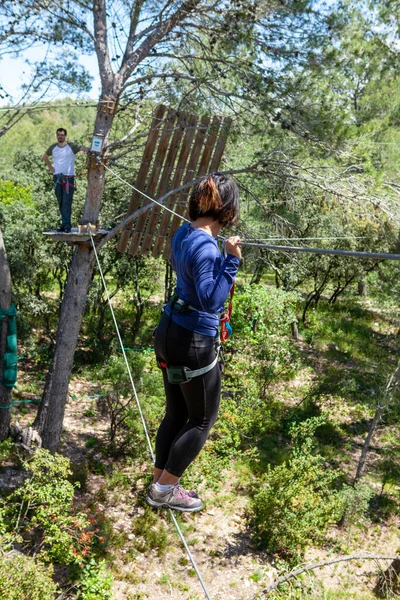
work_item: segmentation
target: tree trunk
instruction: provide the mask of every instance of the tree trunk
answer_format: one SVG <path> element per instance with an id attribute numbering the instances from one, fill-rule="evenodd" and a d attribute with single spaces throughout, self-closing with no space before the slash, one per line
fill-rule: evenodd
<path id="1" fill-rule="evenodd" d="M 354 481 L 355 484 L 360 478 L 363 472 L 372 437 L 380 420 L 390 404 L 393 398 L 395 392 L 400 382 L 400 362 L 399 362 L 394 372 L 387 383 L 382 400 L 378 400 L 378 405 L 362 449 Z"/>
<path id="2" fill-rule="evenodd" d="M 92 248 L 84 245 L 78 245 L 70 267 L 59 318 L 54 357 L 47 376 L 41 404 L 38 411 L 34 424 L 42 438 L 42 446 L 53 452 L 57 451 L 59 445 L 68 393 L 68 386 L 73 364 L 73 360 L 86 304 L 89 286 L 92 279 L 94 264 L 94 257 Z M 88 184 L 83 219 L 94 224 L 98 221 L 105 182 L 105 170 L 100 166 L 88 170 Z M 104 90 L 98 105 L 98 110 L 93 134 L 104 136 L 103 153 L 112 124 L 115 115 L 103 112 L 104 100 L 106 96 L 117 101 L 119 94 Z"/>
<path id="3" fill-rule="evenodd" d="M 11 412 L 12 388 L 5 387 L 1 384 L 3 373 L 2 361 L 5 352 L 8 327 L 7 318 L 4 318 L 0 321 L 1 325 L 0 350 L 0 437 L 0 441 L 5 440 L 8 436 L 11 419 Z M 0 231 L 0 306 L 5 310 L 9 310 L 11 303 L 11 277 L 1 229 Z"/>
<path id="4" fill-rule="evenodd" d="M 358 283 L 358 295 L 364 297 L 368 296 L 367 295 L 367 290 L 365 281 L 361 280 L 359 280 Z"/>
<path id="5" fill-rule="evenodd" d="M 79 246 L 75 252 L 70 269 L 65 292 L 61 308 L 56 339 L 56 345 L 52 364 L 48 373 L 42 400 L 34 424 L 42 438 L 42 445 L 53 452 L 57 450 L 59 444 L 68 392 L 68 388 L 76 346 L 86 303 L 87 295 L 93 272 L 93 253 L 88 247 Z"/>

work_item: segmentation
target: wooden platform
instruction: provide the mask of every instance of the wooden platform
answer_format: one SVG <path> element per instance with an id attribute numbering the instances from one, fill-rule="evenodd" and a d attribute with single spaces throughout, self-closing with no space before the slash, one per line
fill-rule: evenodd
<path id="1" fill-rule="evenodd" d="M 52 241 L 59 241 L 66 242 L 72 244 L 76 244 L 81 243 L 90 242 L 90 236 L 87 231 L 81 232 L 76 228 L 72 228 L 71 232 L 67 233 L 63 232 L 59 232 L 55 230 L 46 231 L 42 233 Z M 94 239 L 94 240 L 98 242 L 109 233 L 109 230 L 103 229 L 98 229 L 92 234 Z"/>

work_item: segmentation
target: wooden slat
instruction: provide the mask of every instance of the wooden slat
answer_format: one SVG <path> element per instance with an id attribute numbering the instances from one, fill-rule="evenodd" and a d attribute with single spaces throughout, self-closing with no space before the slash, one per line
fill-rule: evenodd
<path id="1" fill-rule="evenodd" d="M 171 186 L 171 190 L 178 188 L 181 184 L 181 183 L 189 156 L 191 145 L 195 134 L 195 130 L 197 122 L 197 118 L 194 114 L 187 116 L 187 125 L 185 129 L 183 142 Z M 165 241 L 169 225 L 172 219 L 172 214 L 164 210 L 160 224 L 159 230 L 155 242 L 152 254 L 156 258 L 160 255 Z M 176 202 L 178 198 L 178 194 L 168 199 L 168 205 L 172 210 L 176 210 Z"/>
<path id="2" fill-rule="evenodd" d="M 170 181 L 178 151 L 183 138 L 182 134 L 187 123 L 187 113 L 182 113 L 178 119 L 175 130 L 170 143 L 168 153 L 165 162 L 163 171 L 161 175 L 157 191 L 154 198 L 157 199 L 164 195 L 168 190 Z M 161 206 L 155 205 L 151 210 L 144 235 L 142 240 L 141 251 L 142 254 L 148 254 L 152 244 L 161 209 Z"/>
<path id="3" fill-rule="evenodd" d="M 149 134 L 147 140 L 142 160 L 136 180 L 135 187 L 141 190 L 144 188 L 151 161 L 159 134 L 160 128 L 160 123 L 166 111 L 166 107 L 160 104 L 156 107 Z M 131 197 L 130 203 L 127 212 L 127 216 L 133 213 L 139 208 L 142 196 L 139 192 L 134 191 Z M 126 250 L 131 232 L 132 226 L 131 224 L 122 233 L 117 247 L 120 252 L 124 252 Z"/>
<path id="4" fill-rule="evenodd" d="M 220 122 L 219 117 L 213 117 L 213 118 L 206 141 L 202 157 L 199 165 L 198 172 L 198 177 L 209 173 L 209 166 L 211 157 L 217 138 Z"/>
<path id="5" fill-rule="evenodd" d="M 229 117 L 225 117 L 222 125 L 215 149 L 213 157 L 210 164 L 209 171 L 214 172 L 218 171 L 219 167 L 226 144 L 229 132 L 230 127 L 232 123 L 232 119 Z"/>
<path id="6" fill-rule="evenodd" d="M 188 168 L 186 174 L 182 183 L 185 184 L 190 182 L 195 177 L 196 169 L 207 132 L 210 121 L 208 116 L 204 115 L 201 119 L 199 128 L 196 135 L 188 165 Z M 174 216 L 171 223 L 165 242 L 163 256 L 164 260 L 169 258 L 171 249 L 170 247 L 172 238 L 181 223 L 181 218 Z M 176 212 L 182 216 L 185 212 L 189 190 L 180 193 L 177 203 Z"/>
<path id="7" fill-rule="evenodd" d="M 146 193 L 151 197 L 153 197 L 156 189 L 158 180 L 163 164 L 176 117 L 176 111 L 169 109 L 158 147 L 151 174 L 146 189 Z M 146 213 L 139 216 L 134 234 L 133 234 L 129 251 L 130 255 L 135 255 L 139 248 L 142 235 L 148 215 Z M 148 205 L 151 201 L 145 198 L 142 204 L 142 206 Z"/>

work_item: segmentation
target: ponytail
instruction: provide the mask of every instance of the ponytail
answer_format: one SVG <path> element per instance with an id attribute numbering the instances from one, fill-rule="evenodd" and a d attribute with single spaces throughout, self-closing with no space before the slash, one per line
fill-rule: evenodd
<path id="1" fill-rule="evenodd" d="M 222 207 L 221 199 L 213 178 L 211 174 L 207 178 L 202 181 L 199 185 L 199 199 L 198 201 L 200 210 L 203 214 L 211 212 L 215 212 L 219 211 Z"/>
<path id="2" fill-rule="evenodd" d="M 191 194 L 189 202 L 189 216 L 192 222 L 201 217 L 211 217 L 223 225 L 232 224 L 236 221 L 239 211 L 239 193 L 236 184 L 230 179 L 224 175 L 219 173 L 213 173 L 204 177 L 196 183 Z"/>

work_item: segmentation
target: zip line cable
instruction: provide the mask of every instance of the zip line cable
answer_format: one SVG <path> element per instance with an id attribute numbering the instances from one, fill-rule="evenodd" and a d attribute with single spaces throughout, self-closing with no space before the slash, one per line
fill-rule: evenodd
<path id="1" fill-rule="evenodd" d="M 290 240 L 288 241 L 294 240 L 298 241 L 307 240 L 309 241 L 314 240 L 322 241 L 327 240 L 344 240 L 367 239 L 372 239 L 373 236 L 339 236 L 317 237 L 293 237 L 283 236 L 277 237 L 279 236 L 261 238 L 261 237 L 257 238 L 257 242 L 267 242 L 271 240 Z M 250 242 L 253 240 L 245 240 Z"/>
<path id="2" fill-rule="evenodd" d="M 239 246 L 257 247 L 280 251 L 286 251 L 301 252 L 321 254 L 355 257 L 367 259 L 400 260 L 400 254 L 380 253 L 370 252 L 352 251 L 331 249 L 313 248 L 290 246 L 283 246 L 267 244 L 263 244 L 248 242 L 239 242 Z"/>
<path id="3" fill-rule="evenodd" d="M 142 423 L 152 461 L 155 462 L 155 458 L 151 443 L 146 424 L 137 393 L 121 336 L 113 308 L 111 302 L 108 290 L 98 256 L 89 223 L 88 229 L 92 245 L 98 268 L 105 291 L 108 303 L 113 320 L 118 339 L 121 347 L 131 385 L 133 390 L 135 399 Z M 172 520 L 194 569 L 205 594 L 207 600 L 212 600 L 197 566 L 173 512 L 172 509 L 168 508 Z"/>
<path id="4" fill-rule="evenodd" d="M 343 256 L 349 256 L 363 258 L 367 259 L 400 260 L 400 254 L 376 253 L 356 251 L 349 251 L 332 249 L 313 248 L 290 246 L 283 246 L 257 243 L 253 242 L 246 242 L 244 241 L 237 244 L 241 246 L 265 248 L 273 250 L 282 251 L 304 252 Z M 106 169 L 121 181 L 155 204 L 186 222 L 190 224 L 190 221 L 184 217 L 148 195 L 141 190 L 122 178 L 109 167 L 103 163 L 99 156 L 98 162 Z M 303 238 L 306 239 L 319 239 L 317 238 Z M 217 237 L 224 240 L 222 236 Z M 279 239 L 286 239 L 284 238 L 276 238 Z"/>

